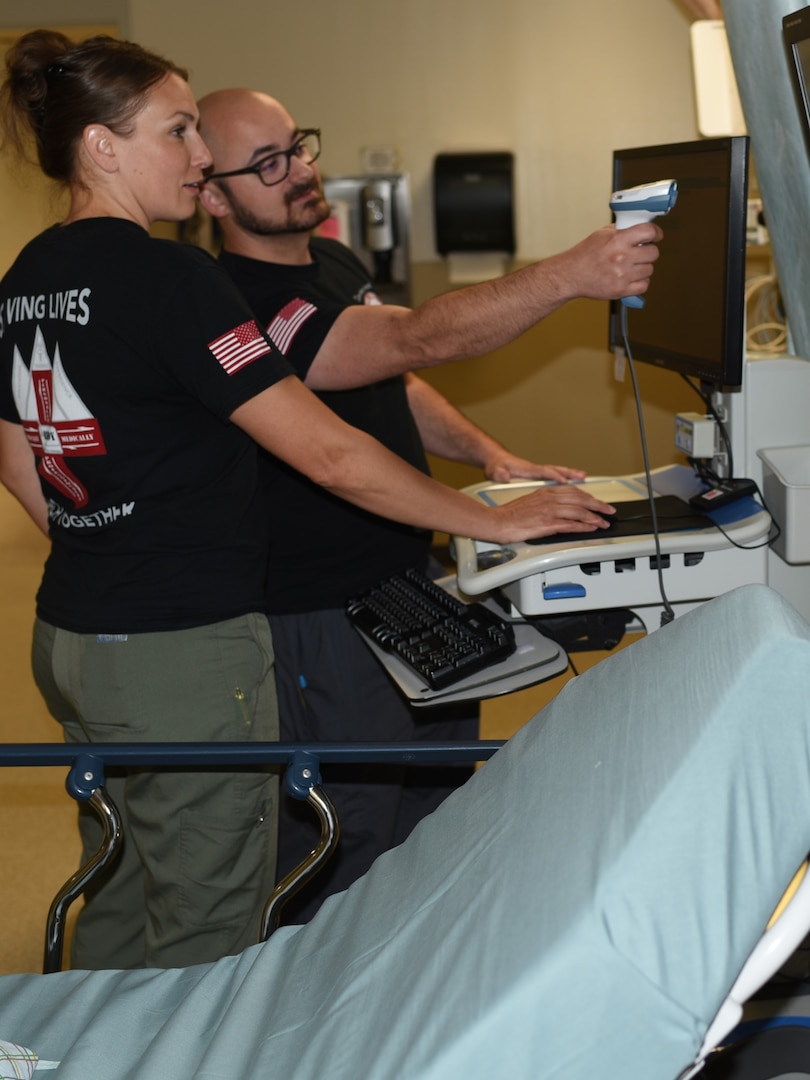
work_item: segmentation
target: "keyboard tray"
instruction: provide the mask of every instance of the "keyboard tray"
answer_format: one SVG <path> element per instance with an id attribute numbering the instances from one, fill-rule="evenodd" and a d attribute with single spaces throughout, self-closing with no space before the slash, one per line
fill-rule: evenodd
<path id="1" fill-rule="evenodd" d="M 559 674 L 569 665 L 564 649 L 527 624 L 505 619 L 496 607 L 488 603 L 465 604 L 456 593 L 454 576 L 435 581 L 413 571 L 407 571 L 405 575 L 397 575 L 349 602 L 346 610 L 350 620 L 404 694 L 415 705 L 488 698 L 518 690 Z M 422 636 L 430 648 L 444 636 L 448 621 L 452 650 L 458 649 L 457 635 L 469 623 L 486 638 L 493 637 L 495 641 L 472 647 L 472 651 L 464 650 L 454 671 L 442 661 L 439 671 L 421 670 L 419 661 L 413 663 L 411 648 Z M 426 605 L 425 622 L 403 635 L 396 613 L 388 626 L 385 608 L 393 593 L 393 609 L 398 607 L 401 597 Z M 402 636 L 414 639 L 402 648 Z M 382 606 L 378 589 L 382 589 Z"/>

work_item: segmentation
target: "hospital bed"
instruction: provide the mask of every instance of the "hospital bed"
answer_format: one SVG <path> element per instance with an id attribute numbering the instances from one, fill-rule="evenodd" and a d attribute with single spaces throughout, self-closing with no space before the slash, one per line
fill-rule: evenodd
<path id="1" fill-rule="evenodd" d="M 747 995 L 806 929 L 807 885 L 803 883 L 787 909 L 798 925 L 762 937 L 772 911 L 810 848 L 810 628 L 779 595 L 759 584 L 728 592 L 623 650 L 573 681 L 396 849 L 383 855 L 347 892 L 330 898 L 309 925 L 282 928 L 244 953 L 191 969 L 57 973 L 0 977 L 0 1034 L 59 1064 L 57 1080 L 215 1080 L 277 1076 L 417 1080 L 491 1077 L 662 1080 L 684 1076 L 740 1016 L 733 998 Z M 761 952 L 748 985 L 733 989 L 750 956 Z"/>

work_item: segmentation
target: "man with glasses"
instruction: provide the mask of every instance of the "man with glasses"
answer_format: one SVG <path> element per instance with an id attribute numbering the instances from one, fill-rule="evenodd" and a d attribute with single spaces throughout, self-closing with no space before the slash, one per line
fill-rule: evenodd
<path id="1" fill-rule="evenodd" d="M 215 163 L 202 188 L 201 202 L 220 224 L 224 248 L 219 261 L 244 292 L 273 341 L 307 385 L 346 421 L 369 432 L 416 467 L 427 470 L 425 451 L 480 467 L 489 479 L 504 482 L 515 476 L 564 481 L 585 476 L 578 469 L 534 464 L 512 454 L 466 418 L 412 369 L 486 353 L 511 340 L 573 296 L 605 298 L 645 291 L 662 233 L 656 226 L 600 231 L 567 253 L 500 280 L 441 296 L 414 310 L 379 303 L 364 265 L 344 245 L 311 234 L 330 214 L 316 163 L 320 153 L 320 130 L 300 128 L 276 99 L 247 90 L 224 90 L 200 100 L 201 132 Z M 269 457 L 264 470 L 274 529 L 268 579 L 268 601 L 275 651 L 282 739 L 286 741 L 446 740 L 478 738 L 478 715 L 474 706 L 412 711 L 346 619 L 346 600 L 407 567 L 426 568 L 431 537 L 345 505 Z M 295 922 L 309 918 L 328 894 L 347 887 L 381 852 L 398 843 L 466 777 L 463 769 L 417 774 L 413 769 L 372 781 L 361 771 L 328 788 L 341 817 L 341 843 L 330 865 L 287 907 Z M 284 874 L 313 846 L 315 829 L 309 809 L 290 800 L 280 809 L 279 874 Z"/>

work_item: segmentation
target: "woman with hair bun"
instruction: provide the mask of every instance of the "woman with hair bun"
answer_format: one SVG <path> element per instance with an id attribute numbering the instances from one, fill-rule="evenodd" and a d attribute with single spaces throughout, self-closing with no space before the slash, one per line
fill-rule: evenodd
<path id="1" fill-rule="evenodd" d="M 36 682 L 69 741 L 264 741 L 278 738 L 272 651 L 262 595 L 268 536 L 256 480 L 256 442 L 338 496 L 398 521 L 501 542 L 560 531 L 593 531 L 610 508 L 573 488 L 560 487 L 491 509 L 437 483 L 340 420 L 294 377 L 216 261 L 198 249 L 148 236 L 156 220 L 181 221 L 192 215 L 210 156 L 197 130 L 198 113 L 184 70 L 134 44 L 99 36 L 77 44 L 60 34 L 42 30 L 23 35 L 8 53 L 1 103 L 5 142 L 25 154 L 33 143 L 42 172 L 68 188 L 67 217 L 31 241 L 0 284 L 0 478 L 53 543 L 37 599 L 33 659 Z M 256 939 L 262 905 L 275 880 L 276 777 L 257 772 L 133 773 L 107 783 L 126 823 L 123 854 L 79 915 L 73 943 L 73 967 L 183 966 L 237 951 Z M 98 827 L 86 812 L 80 819 L 85 852 L 95 849 Z"/>
<path id="2" fill-rule="evenodd" d="M 264 562 L 262 514 L 255 500 L 253 443 L 227 416 L 251 396 L 288 378 L 288 369 L 255 332 L 257 360 L 230 376 L 212 348 L 226 332 L 250 322 L 245 306 L 201 253 L 150 238 L 146 230 L 159 216 L 178 221 L 191 215 L 208 153 L 196 132 L 194 103 L 182 70 L 130 43 L 96 37 L 77 46 L 61 34 L 39 30 L 21 38 L 8 54 L 2 113 L 7 141 L 22 154 L 33 145 L 43 173 L 69 188 L 67 219 L 29 243 L 0 287 L 0 477 L 53 542 L 37 602 L 33 655 L 35 681 L 69 741 L 164 740 L 272 740 L 278 737 L 271 641 L 259 599 Z M 234 952 L 256 940 L 261 906 L 274 885 L 276 779 L 265 771 L 242 773 L 145 774 L 108 778 L 107 786 L 125 821 L 124 848 L 112 871 L 78 916 L 72 947 L 73 967 L 180 966 Z M 79 812 L 84 858 L 99 845 L 99 827 L 93 812 Z"/>

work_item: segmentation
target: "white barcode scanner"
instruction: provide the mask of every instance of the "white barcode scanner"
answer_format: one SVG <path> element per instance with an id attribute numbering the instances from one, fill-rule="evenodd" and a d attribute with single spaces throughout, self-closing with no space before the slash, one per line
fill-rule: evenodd
<path id="1" fill-rule="evenodd" d="M 669 212 L 675 204 L 678 192 L 677 181 L 670 179 L 635 186 L 614 192 L 609 205 L 616 218 L 616 229 L 625 229 L 637 224 L 648 222 Z M 620 301 L 624 306 L 634 308 L 644 308 L 644 299 L 640 296 L 626 296 Z"/>

